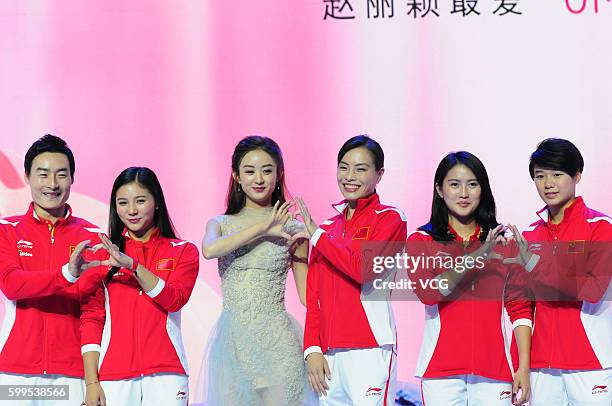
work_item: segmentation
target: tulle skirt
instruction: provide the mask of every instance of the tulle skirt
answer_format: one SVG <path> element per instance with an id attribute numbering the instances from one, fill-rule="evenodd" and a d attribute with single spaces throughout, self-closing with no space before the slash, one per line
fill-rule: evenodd
<path id="1" fill-rule="evenodd" d="M 208 406 L 307 406 L 319 404 L 317 398 L 308 385 L 302 349 L 302 330 L 298 323 L 284 310 L 260 314 L 255 317 L 224 310 L 210 335 L 194 397 L 196 402 L 203 402 Z"/>

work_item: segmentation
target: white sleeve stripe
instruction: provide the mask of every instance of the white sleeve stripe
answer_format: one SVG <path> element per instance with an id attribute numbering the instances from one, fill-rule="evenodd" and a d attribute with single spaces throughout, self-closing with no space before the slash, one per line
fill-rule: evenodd
<path id="1" fill-rule="evenodd" d="M 105 231 L 99 228 L 94 228 L 96 227 L 91 228 L 87 227 L 83 227 L 89 232 L 94 233 L 100 233 L 105 234 Z"/>
<path id="2" fill-rule="evenodd" d="M 322 229 L 318 228 L 313 234 L 311 237 L 310 242 L 313 247 L 315 247 L 318 241 L 321 236 L 325 231 Z"/>
<path id="3" fill-rule="evenodd" d="M 533 322 L 529 319 L 521 318 L 523 319 L 518 319 L 513 322 L 512 325 L 513 330 L 519 326 L 527 326 L 531 328 L 533 328 Z"/>
<path id="4" fill-rule="evenodd" d="M 323 222 L 322 221 L 321 225 L 329 225 L 333 224 L 334 221 L 331 220 L 327 220 Z"/>
<path id="5" fill-rule="evenodd" d="M 165 286 L 165 283 L 163 279 L 159 278 L 157 283 L 154 288 L 147 292 L 145 293 L 151 298 L 155 298 L 162 291 Z"/>
<path id="6" fill-rule="evenodd" d="M 587 222 L 592 223 L 601 221 L 605 221 L 611 224 L 612 224 L 612 220 L 610 217 L 604 216 L 599 216 L 601 217 L 590 218 L 592 219 L 587 219 Z"/>
<path id="7" fill-rule="evenodd" d="M 97 344 L 86 344 L 81 347 L 81 353 L 82 355 L 86 353 L 87 352 L 101 352 L 101 346 Z"/>
<path id="8" fill-rule="evenodd" d="M 306 357 L 312 353 L 321 353 L 322 355 L 322 349 L 318 346 L 309 346 L 304 352 L 304 359 L 306 359 Z"/>
<path id="9" fill-rule="evenodd" d="M 15 222 L 10 222 L 4 219 L 0 219 L 0 224 L 6 225 L 10 225 L 14 227 L 16 227 L 19 223 L 19 221 Z"/>
<path id="10" fill-rule="evenodd" d="M 386 211 L 394 211 L 398 213 L 402 221 L 406 222 L 407 220 L 406 216 L 405 215 L 402 210 L 399 209 L 394 207 L 390 207 L 379 211 L 377 210 L 374 211 L 378 214 L 382 213 Z"/>
<path id="11" fill-rule="evenodd" d="M 438 289 L 441 294 L 446 297 L 449 296 L 452 292 L 452 291 L 446 288 L 442 288 L 439 284 L 439 288 Z M 441 276 L 443 275 L 438 275 L 435 279 L 435 280 L 440 281 L 440 280 L 444 280 L 446 279 Z"/>
<path id="12" fill-rule="evenodd" d="M 525 268 L 527 272 L 532 272 L 535 267 L 539 261 L 540 257 L 539 255 L 535 254 L 533 254 L 527 264 L 525 264 Z"/>
<path id="13" fill-rule="evenodd" d="M 67 281 L 71 283 L 75 283 L 78 279 L 78 277 L 74 277 L 69 271 L 69 264 L 66 264 L 62 266 L 61 270 L 62 274 Z"/>

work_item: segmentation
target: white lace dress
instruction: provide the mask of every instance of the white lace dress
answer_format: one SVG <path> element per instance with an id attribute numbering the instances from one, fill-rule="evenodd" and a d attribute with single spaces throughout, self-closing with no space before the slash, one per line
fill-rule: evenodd
<path id="1" fill-rule="evenodd" d="M 218 266 L 222 281 L 223 311 L 210 337 L 202 367 L 201 378 L 196 390 L 196 400 L 205 402 L 207 406 L 259 406 L 308 405 L 317 399 L 308 387 L 302 349 L 303 334 L 299 325 L 287 312 L 285 306 L 285 289 L 287 274 L 291 264 L 288 241 L 281 238 L 263 238 L 243 247 L 219 259 Z M 237 215 L 222 215 L 215 218 L 221 226 L 222 235 L 230 235 L 261 221 L 270 214 L 270 210 L 245 208 Z M 297 221 L 292 221 L 285 226 L 285 231 L 292 236 L 305 226 Z"/>

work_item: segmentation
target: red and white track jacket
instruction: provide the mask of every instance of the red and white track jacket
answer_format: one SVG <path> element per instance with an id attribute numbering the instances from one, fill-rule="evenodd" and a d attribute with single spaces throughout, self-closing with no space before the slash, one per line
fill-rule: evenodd
<path id="1" fill-rule="evenodd" d="M 581 370 L 598 370 L 612 367 L 612 248 L 612 220 L 609 216 L 588 208 L 579 196 L 564 212 L 564 217 L 560 224 L 549 223 L 547 207 L 538 212 L 539 219 L 522 233 L 530 244 L 530 250 L 535 254 L 525 268 L 529 288 L 536 298 L 535 303 L 522 309 L 523 316 L 533 321 L 531 368 L 551 368 Z M 540 300 L 547 299 L 545 290 L 547 286 L 556 289 L 565 300 Z M 535 321 L 533 312 L 535 306 Z"/>
<path id="2" fill-rule="evenodd" d="M 81 331 L 82 353 L 99 350 L 99 380 L 129 379 L 161 372 L 169 373 L 188 374 L 187 359 L 183 345 L 180 327 L 181 319 L 180 309 L 187 303 L 196 281 L 199 267 L 199 254 L 195 245 L 187 241 L 165 238 L 156 230 L 147 242 L 143 243 L 126 237 L 125 254 L 138 259 L 139 263 L 160 278 L 158 283 L 150 292 L 143 292 L 135 277 L 119 271 L 107 283 L 105 279 L 108 271 L 105 267 L 98 268 L 96 273 L 81 281 L 82 300 Z"/>
<path id="3" fill-rule="evenodd" d="M 371 255 L 392 256 L 402 250 L 406 235 L 406 220 L 404 214 L 397 208 L 380 204 L 378 195 L 374 193 L 368 197 L 359 199 L 351 220 L 346 221 L 346 211 L 348 203 L 345 201 L 333 206 L 340 214 L 324 222 L 311 238 L 312 249 L 307 280 L 307 309 L 305 326 L 304 349 L 304 357 L 313 352 L 326 352 L 330 349 L 345 348 L 371 348 L 389 344 L 395 344 L 396 334 L 392 310 L 388 301 L 361 300 L 361 292 L 362 284 L 367 283 L 372 271 Z"/>
<path id="4" fill-rule="evenodd" d="M 425 323 L 423 339 L 415 374 L 418 378 L 437 378 L 458 375 L 472 374 L 492 379 L 512 382 L 512 374 L 510 347 L 506 345 L 505 332 L 504 295 L 511 267 L 502 265 L 499 261 L 484 262 L 484 268 L 469 270 L 453 291 L 434 288 L 423 288 L 420 282 L 434 279 L 449 270 L 420 267 L 410 271 L 410 278 L 414 283 L 416 294 L 425 305 Z M 441 251 L 453 257 L 461 257 L 467 252 L 475 251 L 480 245 L 479 239 L 480 229 L 479 226 L 464 246 L 463 241 L 456 231 L 452 233 L 458 237 L 450 244 L 435 242 L 429 234 L 420 230 L 413 233 L 408 238 L 406 250 L 409 255 L 419 256 L 423 251 L 432 256 Z M 505 304 L 508 311 L 517 304 L 511 302 Z"/>
<path id="5" fill-rule="evenodd" d="M 0 335 L 0 372 L 23 374 L 57 374 L 75 377 L 83 377 L 83 365 L 79 350 L 80 337 L 79 330 L 79 286 L 68 270 L 69 257 L 77 244 L 85 240 L 91 240 L 93 245 L 99 241 L 97 233 L 102 231 L 87 221 L 73 216 L 69 205 L 65 217 L 57 220 L 55 224 L 39 218 L 32 203 L 27 213 L 23 215 L 0 219 L 0 288 L 6 297 L 5 304 L 5 316 Z"/>

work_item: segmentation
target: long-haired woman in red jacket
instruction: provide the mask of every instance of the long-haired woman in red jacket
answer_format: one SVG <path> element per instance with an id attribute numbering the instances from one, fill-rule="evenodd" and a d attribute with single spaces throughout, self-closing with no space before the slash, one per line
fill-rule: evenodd
<path id="1" fill-rule="evenodd" d="M 178 239 L 169 215 L 160 183 L 152 170 L 142 167 L 132 167 L 123 171 L 114 182 L 111 195 L 109 222 L 109 237 L 101 235 L 102 247 L 108 254 L 101 271 L 82 282 L 82 297 L 81 335 L 85 375 L 87 406 L 103 405 L 188 405 L 188 373 L 180 326 L 180 310 L 187 303 L 196 280 L 199 266 L 199 250 L 191 243 Z"/>
<path id="2" fill-rule="evenodd" d="M 502 299 L 508 282 L 508 268 L 495 255 L 494 248 L 507 241 L 504 235 L 505 227 L 496 221 L 496 207 L 485 167 L 477 157 L 465 150 L 448 154 L 439 164 L 435 173 L 431 216 L 429 222 L 408 237 L 407 254 L 418 255 L 423 252 L 433 258 L 444 259 L 445 266 L 432 260 L 428 265 L 411 270 L 411 276 L 418 296 L 425 305 L 426 323 L 416 374 L 421 379 L 423 401 L 426 406 L 506 405 L 523 403 L 529 393 L 529 346 L 530 328 L 518 322 L 514 327 L 520 350 L 520 364 L 515 375 L 506 345 Z M 513 310 L 512 303 L 505 303 L 509 313 Z M 437 284 L 422 284 L 436 279 Z M 516 396 L 519 387 L 522 393 Z"/>

